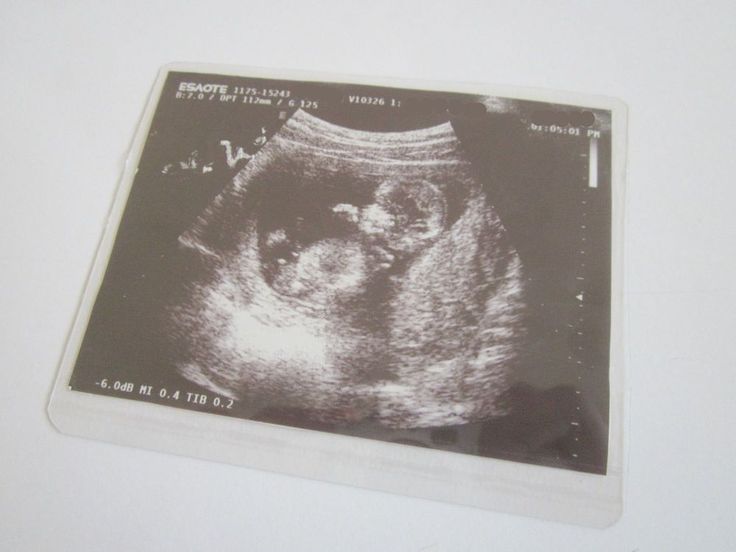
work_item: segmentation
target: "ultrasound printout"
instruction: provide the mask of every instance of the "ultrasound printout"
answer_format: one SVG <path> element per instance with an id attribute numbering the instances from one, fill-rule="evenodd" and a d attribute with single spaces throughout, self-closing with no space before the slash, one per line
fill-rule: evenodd
<path id="1" fill-rule="evenodd" d="M 153 117 L 115 241 L 69 383 L 71 390 L 290 427 L 605 475 L 608 455 L 611 282 L 611 113 L 606 110 L 471 94 L 352 84 L 256 78 L 170 71 Z"/>

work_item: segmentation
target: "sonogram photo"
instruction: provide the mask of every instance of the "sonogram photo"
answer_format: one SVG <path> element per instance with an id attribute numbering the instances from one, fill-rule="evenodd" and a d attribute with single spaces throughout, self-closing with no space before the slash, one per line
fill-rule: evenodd
<path id="1" fill-rule="evenodd" d="M 598 473 L 606 472 L 608 417 L 608 364 L 610 297 L 610 114 L 606 111 L 472 95 L 328 83 L 267 80 L 171 72 L 156 112 L 70 384 L 73 389 L 312 430 Z"/>
<path id="2" fill-rule="evenodd" d="M 521 262 L 493 208 L 487 203 L 449 123 L 425 129 L 391 133 L 363 132 L 329 124 L 300 110 L 295 113 L 178 241 L 191 250 L 202 273 L 188 286 L 186 298 L 171 311 L 171 332 L 179 354 L 175 363 L 182 376 L 216 393 L 248 403 L 255 400 L 302 410 L 305 416 L 325 423 L 348 423 L 368 418 L 388 427 L 437 427 L 485 419 L 506 413 L 502 402 L 522 334 L 523 286 Z"/>

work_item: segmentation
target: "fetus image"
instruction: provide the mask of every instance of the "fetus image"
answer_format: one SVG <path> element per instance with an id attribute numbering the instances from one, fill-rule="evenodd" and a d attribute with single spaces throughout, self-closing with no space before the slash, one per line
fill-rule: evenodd
<path id="1" fill-rule="evenodd" d="M 428 428 L 484 421 L 509 413 L 506 397 L 523 346 L 525 311 L 523 266 L 508 234 L 449 122 L 434 127 L 398 132 L 369 132 L 336 125 L 299 110 L 293 114 L 178 239 L 189 268 L 180 275 L 180 286 L 165 314 L 167 338 L 178 374 L 205 389 L 243 405 L 285 406 L 309 420 L 340 426 L 366 421 L 388 428 Z"/>

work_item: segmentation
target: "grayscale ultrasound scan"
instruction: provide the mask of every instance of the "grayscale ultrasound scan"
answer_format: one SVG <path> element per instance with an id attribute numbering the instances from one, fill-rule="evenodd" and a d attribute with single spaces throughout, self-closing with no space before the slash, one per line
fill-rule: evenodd
<path id="1" fill-rule="evenodd" d="M 69 383 L 72 390 L 277 425 L 605 475 L 608 454 L 611 287 L 611 111 L 464 93 L 324 82 L 256 78 L 173 71 L 166 79 Z"/>

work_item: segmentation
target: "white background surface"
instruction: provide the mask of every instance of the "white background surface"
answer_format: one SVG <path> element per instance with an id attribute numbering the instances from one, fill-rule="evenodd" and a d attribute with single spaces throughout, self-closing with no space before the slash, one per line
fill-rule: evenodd
<path id="1" fill-rule="evenodd" d="M 383 551 L 590 550 L 618 551 L 729 550 L 735 544 L 736 358 L 732 339 L 736 325 L 734 189 L 736 121 L 736 8 L 730 1 L 689 7 L 672 3 L 577 2 L 552 7 L 549 2 L 353 2 L 261 2 L 133 2 L 105 5 L 99 2 L 4 2 L 0 4 L 0 367 L 0 550 L 379 550 Z M 630 107 L 626 238 L 627 434 L 624 515 L 616 525 L 600 531 L 310 481 L 62 436 L 51 427 L 44 411 L 56 367 L 137 121 L 159 66 L 168 61 L 198 61 L 452 81 L 471 81 L 552 88 L 620 96 Z"/>

